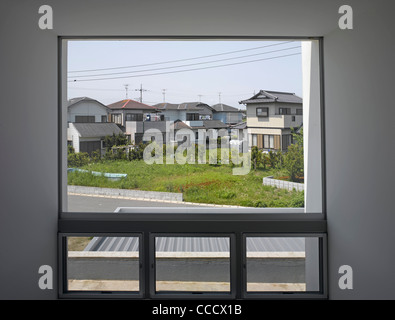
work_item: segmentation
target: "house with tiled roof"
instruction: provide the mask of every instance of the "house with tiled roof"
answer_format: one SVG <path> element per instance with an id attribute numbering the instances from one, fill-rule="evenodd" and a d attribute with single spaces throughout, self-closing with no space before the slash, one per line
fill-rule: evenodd
<path id="1" fill-rule="evenodd" d="M 157 108 L 131 99 L 124 99 L 108 105 L 106 106 L 109 110 L 109 122 L 112 122 L 122 126 L 122 127 L 126 127 L 126 121 L 142 121 L 151 120 L 151 118 L 159 112 Z"/>
<path id="2" fill-rule="evenodd" d="M 249 137 L 249 147 L 256 146 L 260 149 L 265 150 L 280 150 L 285 151 L 292 142 L 292 128 L 298 128 L 302 125 L 303 119 L 303 99 L 293 93 L 263 90 L 260 90 L 257 94 L 246 100 L 238 102 L 245 105 L 247 118 L 246 125 Z"/>

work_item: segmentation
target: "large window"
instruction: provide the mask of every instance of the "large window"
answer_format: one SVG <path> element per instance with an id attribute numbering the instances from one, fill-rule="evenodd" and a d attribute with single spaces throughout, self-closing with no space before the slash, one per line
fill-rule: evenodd
<path id="1" fill-rule="evenodd" d="M 192 121 L 199 120 L 200 118 L 198 113 L 187 113 L 186 116 L 186 120 L 188 121 Z"/>
<path id="2" fill-rule="evenodd" d="M 291 114 L 291 109 L 289 108 L 279 108 L 279 114 L 282 115 L 287 115 Z"/>
<path id="3" fill-rule="evenodd" d="M 128 121 L 143 121 L 143 114 L 141 113 L 142 114 L 134 113 L 126 113 L 125 120 Z"/>
<path id="4" fill-rule="evenodd" d="M 191 38 L 187 40 L 175 38 L 124 39 L 120 41 L 95 39 L 60 39 L 61 88 L 59 158 L 60 176 L 59 233 L 60 297 L 92 298 L 197 298 L 251 299 L 258 298 L 323 298 L 327 297 L 326 274 L 326 238 L 323 106 L 321 76 L 320 39 L 224 39 Z M 67 127 L 67 100 L 82 91 L 107 105 L 123 99 L 114 99 L 113 91 L 126 88 L 143 75 L 145 80 L 139 88 L 142 107 L 160 109 L 166 121 L 139 121 L 139 114 L 125 113 L 125 128 L 113 124 L 122 124 L 122 114 L 109 114 L 109 122 L 84 132 L 85 140 L 94 143 L 93 135 L 99 135 L 106 143 L 103 151 L 77 154 L 67 144 L 68 137 L 77 137 L 73 126 Z M 271 98 L 270 90 L 279 90 L 286 78 L 295 88 L 284 88 L 281 97 L 296 91 L 303 99 L 303 124 L 293 138 L 289 135 L 281 138 L 279 124 L 269 118 L 269 107 L 256 107 Z M 243 108 L 241 101 L 250 100 L 253 109 L 246 109 L 247 121 L 229 127 L 219 115 L 211 120 L 199 120 L 199 113 L 188 112 L 184 122 L 179 111 L 183 103 L 197 104 L 199 100 L 219 110 L 231 107 Z M 273 88 L 262 88 L 262 73 L 256 70 L 268 70 L 268 64 L 275 70 L 271 77 Z M 115 62 L 110 59 L 111 52 L 126 53 Z M 291 154 L 284 148 L 292 142 L 296 145 Z M 267 96 L 256 94 L 256 89 L 269 91 Z M 83 59 L 84 53 L 89 57 L 95 53 L 97 59 Z M 208 56 L 212 56 L 209 62 L 198 60 Z M 286 167 L 292 161 L 293 167 Z"/>
<path id="5" fill-rule="evenodd" d="M 94 123 L 95 121 L 95 116 L 77 116 L 76 114 L 75 118 L 75 122 L 78 123 Z"/>
<path id="6" fill-rule="evenodd" d="M 256 116 L 259 117 L 268 117 L 269 115 L 269 108 L 267 107 L 261 107 L 256 109 Z"/>

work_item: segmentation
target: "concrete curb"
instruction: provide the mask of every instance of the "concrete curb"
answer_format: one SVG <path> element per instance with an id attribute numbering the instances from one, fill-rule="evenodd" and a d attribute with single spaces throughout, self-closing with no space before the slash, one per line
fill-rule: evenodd
<path id="1" fill-rule="evenodd" d="M 138 199 L 149 200 L 172 201 L 183 202 L 183 194 L 181 193 L 160 192 L 150 191 L 133 190 L 125 189 L 102 188 L 94 187 L 78 186 L 68 185 L 68 194 L 80 194 L 98 196 L 102 196 L 120 198 Z"/>

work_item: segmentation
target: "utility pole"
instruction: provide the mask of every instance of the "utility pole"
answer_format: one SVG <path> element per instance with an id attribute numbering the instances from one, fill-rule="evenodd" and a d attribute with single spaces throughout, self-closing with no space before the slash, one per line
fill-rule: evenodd
<path id="1" fill-rule="evenodd" d="M 135 89 L 135 91 L 140 91 L 140 103 L 142 103 L 143 98 L 142 95 L 143 90 L 144 91 L 148 91 L 142 88 L 142 83 L 140 86 L 140 89 Z"/>
<path id="2" fill-rule="evenodd" d="M 164 104 L 165 102 L 165 95 L 166 89 L 162 89 L 163 99 Z"/>
<path id="3" fill-rule="evenodd" d="M 126 92 L 126 99 L 128 99 L 128 88 L 129 84 L 124 84 L 124 85 Z"/>

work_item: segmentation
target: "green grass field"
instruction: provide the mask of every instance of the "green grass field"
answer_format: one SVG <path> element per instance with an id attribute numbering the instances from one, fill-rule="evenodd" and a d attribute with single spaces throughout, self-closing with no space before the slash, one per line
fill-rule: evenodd
<path id="1" fill-rule="evenodd" d="M 304 207 L 304 192 L 290 191 L 262 185 L 262 177 L 269 176 L 280 177 L 287 174 L 280 170 L 259 168 L 255 171 L 251 170 L 248 175 L 233 175 L 231 165 L 191 164 L 156 164 L 148 165 L 142 160 L 135 161 L 119 160 L 116 161 L 104 161 L 90 164 L 81 168 L 93 171 L 112 173 L 126 173 L 127 177 L 117 181 L 112 181 L 102 176 L 95 176 L 89 173 L 73 172 L 68 172 L 68 184 L 73 185 L 142 190 L 150 191 L 177 192 L 183 193 L 184 201 L 191 202 L 227 205 L 237 205 L 249 207 Z"/>

